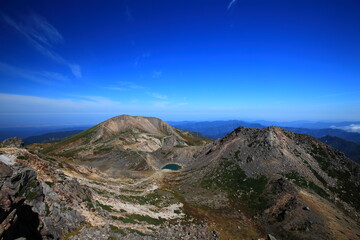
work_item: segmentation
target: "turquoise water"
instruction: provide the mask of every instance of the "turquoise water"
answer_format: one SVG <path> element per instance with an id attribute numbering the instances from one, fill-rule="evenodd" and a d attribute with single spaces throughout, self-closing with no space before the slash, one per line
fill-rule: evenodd
<path id="1" fill-rule="evenodd" d="M 169 164 L 165 165 L 162 169 L 179 170 L 181 169 L 181 166 L 176 164 Z"/>

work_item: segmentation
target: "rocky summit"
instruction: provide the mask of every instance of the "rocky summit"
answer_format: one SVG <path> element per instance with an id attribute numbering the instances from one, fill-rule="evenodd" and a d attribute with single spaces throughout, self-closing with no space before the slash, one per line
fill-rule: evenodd
<path id="1" fill-rule="evenodd" d="M 260 129 L 250 128 L 239 128 L 220 139 L 212 141 L 193 133 L 179 130 L 156 118 L 121 115 L 110 119 L 87 130 L 56 143 L 36 143 L 23 148 L 21 141 L 6 140 L 0 144 L 0 239 L 197 239 L 360 239 L 360 165 L 346 158 L 344 154 L 309 136 L 298 134 L 276 127 Z M 177 166 L 176 171 L 163 167 L 169 164 Z"/>
<path id="2" fill-rule="evenodd" d="M 129 170 L 142 171 L 146 171 L 159 169 L 163 166 L 164 158 L 160 155 L 165 152 L 168 157 L 185 158 L 181 161 L 189 161 L 202 145 L 206 144 L 209 140 L 195 138 L 192 133 L 174 128 L 159 119 L 151 117 L 135 117 L 126 115 L 122 115 L 110 119 L 63 141 L 50 146 L 42 151 L 47 154 L 52 154 L 70 159 L 77 164 L 85 165 L 97 168 L 108 175 L 116 177 L 128 174 Z M 187 149 L 178 154 L 177 153 L 180 148 Z M 185 156 L 177 156 L 182 155 L 186 152 Z"/>

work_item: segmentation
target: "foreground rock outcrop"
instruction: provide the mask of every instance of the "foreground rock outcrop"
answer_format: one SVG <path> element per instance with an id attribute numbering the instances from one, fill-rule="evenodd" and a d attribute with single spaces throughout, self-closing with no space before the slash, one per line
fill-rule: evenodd
<path id="1" fill-rule="evenodd" d="M 11 158 L 15 156 L 14 164 L 8 164 L 0 162 L 0 239 L 14 239 L 24 237 L 27 239 L 60 239 L 64 232 L 72 231 L 85 222 L 83 217 L 75 210 L 68 211 L 70 207 L 77 204 L 73 194 L 82 196 L 84 191 L 76 180 L 68 180 L 52 165 L 25 150 L 24 149 L 3 150 L 2 158 Z M 59 184 L 59 181 L 66 181 L 67 184 Z"/>
<path id="2" fill-rule="evenodd" d="M 4 140 L 0 142 L 0 148 L 23 148 L 24 146 L 24 142 L 21 138 L 15 137 L 11 138 L 9 138 Z"/>

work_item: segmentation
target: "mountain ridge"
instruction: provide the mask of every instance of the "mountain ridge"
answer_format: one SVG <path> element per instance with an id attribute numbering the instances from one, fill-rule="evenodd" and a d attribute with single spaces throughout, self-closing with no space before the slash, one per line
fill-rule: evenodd
<path id="1" fill-rule="evenodd" d="M 164 152 L 169 156 L 176 158 L 181 162 L 187 161 L 185 158 L 191 153 L 197 152 L 196 148 L 201 148 L 209 140 L 197 138 L 190 132 L 177 129 L 157 118 L 124 115 L 120 115 L 107 120 L 71 137 L 67 138 L 44 149 L 42 153 L 51 154 L 55 154 L 59 156 L 74 158 L 77 163 L 94 167 L 95 165 L 104 171 L 113 172 L 115 175 L 116 169 L 120 172 L 125 169 L 132 170 L 152 170 L 161 168 L 162 160 L 156 152 Z M 178 150 L 175 148 L 184 148 L 185 154 L 177 154 Z M 191 161 L 192 157 L 187 160 Z"/>
<path id="2" fill-rule="evenodd" d="M 332 212 L 344 216 L 350 212 L 354 213 L 353 217 L 359 221 L 359 214 L 356 209 L 360 207 L 359 197 L 360 165 L 346 158 L 344 154 L 322 143 L 318 140 L 310 136 L 294 133 L 278 127 L 269 127 L 262 129 L 248 129 L 240 127 L 224 137 L 208 145 L 188 169 L 194 172 L 183 179 L 185 187 L 175 187 L 177 191 L 184 191 L 186 201 L 217 209 L 227 207 L 231 209 L 236 208 L 250 218 L 260 215 L 260 220 L 255 222 L 261 226 L 265 226 L 282 239 L 320 239 L 329 234 L 327 227 L 320 227 L 317 222 L 330 222 L 333 217 L 321 211 L 320 205 Z M 304 214 L 303 208 L 315 200 L 316 204 L 311 206 L 315 211 L 311 217 Z M 338 221 L 335 228 L 340 230 L 345 222 Z M 340 204 L 346 209 L 345 213 L 341 213 L 336 204 Z M 193 195 L 194 190 L 203 189 L 201 195 Z M 237 207 L 231 205 L 239 202 L 243 203 Z M 307 229 L 308 233 L 298 230 L 290 229 Z M 216 192 L 216 198 L 209 197 Z M 340 238 L 341 232 L 339 231 L 336 238 Z M 226 198 L 219 192 L 224 192 Z M 333 199 L 338 199 L 335 205 Z M 356 228 L 356 222 L 351 225 Z"/>
<path id="3" fill-rule="evenodd" d="M 221 138 L 232 131 L 241 126 L 249 128 L 264 128 L 267 126 L 262 124 L 235 120 L 228 121 L 218 121 L 196 122 L 188 122 L 172 123 L 177 127 L 183 130 L 189 130 L 194 132 L 198 132 L 205 136 L 215 139 Z M 335 136 L 351 141 L 355 142 L 360 143 L 360 133 L 354 132 L 349 132 L 341 129 L 333 128 L 313 128 L 291 127 L 286 126 L 274 125 L 282 128 L 287 129 L 293 132 L 305 134 L 310 135 L 314 137 L 319 138 L 323 137 L 327 135 Z"/>
<path id="4" fill-rule="evenodd" d="M 278 239 L 355 239 L 360 237 L 360 191 L 360 165 L 350 160 L 342 153 L 308 135 L 294 133 L 278 127 L 254 128 L 239 127 L 219 140 L 209 142 L 196 138 L 191 134 L 172 127 L 155 118 L 119 116 L 101 123 L 83 132 L 57 143 L 28 145 L 27 149 L 3 146 L 0 152 L 0 167 L 7 173 L 0 180 L 0 207 L 8 204 L 2 196 L 20 197 L 22 205 L 37 214 L 42 232 L 32 229 L 34 233 L 44 235 L 46 230 L 55 236 L 73 239 L 100 239 L 104 236 L 116 239 L 179 239 L 187 237 L 197 239 L 254 239 L 274 236 Z M 176 171 L 162 168 L 168 164 L 176 164 L 182 168 Z M 58 219 L 67 224 L 66 232 L 70 235 L 62 234 Z M 8 186 L 23 186 L 12 192 Z M 11 219 L 11 211 L 5 210 L 7 219 Z M 155 142 L 161 144 L 154 148 L 148 147 Z M 29 176 L 30 181 L 16 176 Z M 175 140 L 163 144 L 168 137 Z M 15 207 L 10 204 L 7 209 Z"/>

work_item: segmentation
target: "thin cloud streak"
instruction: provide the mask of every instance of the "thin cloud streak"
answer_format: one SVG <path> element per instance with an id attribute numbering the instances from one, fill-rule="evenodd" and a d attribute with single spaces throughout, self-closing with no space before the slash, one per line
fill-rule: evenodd
<path id="1" fill-rule="evenodd" d="M 156 109 L 157 108 L 163 109 L 167 107 L 170 103 L 171 102 L 163 101 L 157 101 L 159 102 L 154 102 L 153 105 Z"/>
<path id="2" fill-rule="evenodd" d="M 128 22 L 132 23 L 133 21 L 134 23 L 134 17 L 129 7 L 127 5 L 125 11 L 125 16 Z"/>
<path id="3" fill-rule="evenodd" d="M 134 66 L 136 67 L 142 63 L 143 61 L 151 56 L 151 52 L 143 52 L 143 53 L 136 57 L 135 59 Z"/>
<path id="4" fill-rule="evenodd" d="M 152 74 L 152 78 L 157 78 L 161 77 L 162 73 L 161 69 L 160 71 L 153 71 Z"/>
<path id="5" fill-rule="evenodd" d="M 120 111 L 125 108 L 120 102 L 111 100 L 107 98 L 96 96 L 84 96 L 80 99 L 63 98 L 59 99 L 33 96 L 29 95 L 23 95 L 0 93 L 0 102 L 1 106 L 3 106 L 0 110 L 0 114 L 12 114 L 16 113 L 20 114 L 29 113 L 80 113 L 93 112 L 116 111 Z"/>
<path id="6" fill-rule="evenodd" d="M 44 72 L 40 72 L 39 74 L 47 78 L 59 81 L 63 81 L 64 82 L 69 81 L 71 80 L 67 77 L 61 74 L 54 72 L 42 71 Z"/>
<path id="7" fill-rule="evenodd" d="M 45 44 L 50 47 L 53 47 L 54 43 L 55 44 L 65 43 L 63 37 L 54 26 L 53 26 L 44 18 L 38 15 L 34 14 L 32 14 L 30 18 L 31 18 L 30 23 L 33 24 L 33 28 L 29 28 L 27 29 L 29 34 L 39 42 L 41 42 Z"/>
<path id="8" fill-rule="evenodd" d="M 163 100 L 167 99 L 167 96 L 162 94 L 154 93 L 150 93 L 151 96 L 155 98 Z"/>
<path id="9" fill-rule="evenodd" d="M 2 62 L 0 62 L 0 72 L 2 72 L 8 75 L 10 75 L 23 78 L 31 81 L 43 84 L 52 85 L 55 83 L 62 82 L 66 82 L 70 80 L 69 78 L 58 73 L 45 71 L 40 72 L 32 71 L 31 71 L 13 66 Z"/>
<path id="10" fill-rule="evenodd" d="M 55 45 L 64 43 L 64 39 L 57 29 L 53 26 L 44 18 L 32 12 L 25 24 L 19 21 L 17 22 L 5 14 L 1 14 L 6 23 L 26 38 L 35 49 L 45 56 L 60 64 L 67 66 L 76 78 L 81 78 L 82 76 L 81 69 L 79 65 L 70 62 L 52 50 L 55 46 Z"/>
<path id="11" fill-rule="evenodd" d="M 126 88 L 116 87 L 103 87 L 104 89 L 113 90 L 121 91 L 126 90 Z"/>
<path id="12" fill-rule="evenodd" d="M 117 83 L 118 85 L 124 87 L 122 88 L 138 89 L 142 89 L 145 87 L 136 84 L 132 82 L 124 81 L 118 81 Z"/>
<path id="13" fill-rule="evenodd" d="M 231 0 L 231 2 L 229 3 L 227 8 L 228 10 L 235 4 L 237 0 Z"/>

